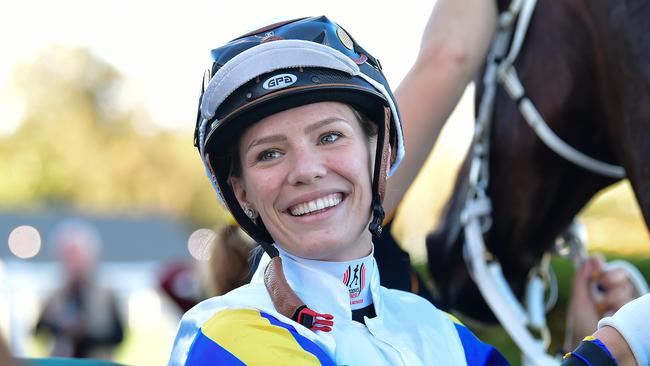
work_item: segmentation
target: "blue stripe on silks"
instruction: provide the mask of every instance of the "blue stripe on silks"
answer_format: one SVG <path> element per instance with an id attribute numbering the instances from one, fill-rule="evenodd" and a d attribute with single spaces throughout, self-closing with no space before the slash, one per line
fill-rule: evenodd
<path id="1" fill-rule="evenodd" d="M 323 366 L 337 366 L 332 359 L 317 345 L 313 342 L 307 338 L 298 333 L 296 329 L 290 324 L 283 323 L 279 320 L 271 315 L 264 312 L 260 311 L 260 315 L 265 318 L 268 319 L 271 324 L 277 326 L 287 329 L 293 336 L 303 349 L 317 357 L 317 358 Z"/>
<path id="2" fill-rule="evenodd" d="M 466 361 L 468 366 L 509 366 L 508 362 L 498 350 L 492 346 L 481 341 L 468 329 L 464 326 L 458 323 L 454 323 L 465 353 Z"/>
<path id="3" fill-rule="evenodd" d="M 235 366 L 246 366 L 243 362 L 218 344 L 207 337 L 199 330 L 189 350 L 185 366 L 205 366 L 212 365 Z"/>

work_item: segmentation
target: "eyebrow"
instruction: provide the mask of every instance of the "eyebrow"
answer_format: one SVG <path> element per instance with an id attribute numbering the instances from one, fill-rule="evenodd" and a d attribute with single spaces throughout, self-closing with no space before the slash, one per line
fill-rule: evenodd
<path id="1" fill-rule="evenodd" d="M 286 140 L 286 137 L 282 135 L 272 135 L 270 136 L 269 136 L 258 139 L 253 140 L 248 146 L 246 150 L 247 151 L 256 146 L 261 144 L 278 142 Z"/>
<path id="2" fill-rule="evenodd" d="M 326 125 L 336 122 L 340 121 L 348 123 L 345 119 L 338 117 L 329 117 L 312 124 L 304 128 L 304 133 L 310 133 Z M 287 140 L 286 136 L 280 135 L 272 135 L 262 138 L 253 140 L 248 146 L 246 150 L 247 151 L 256 146 L 267 143 L 273 143 Z"/>
<path id="3" fill-rule="evenodd" d="M 338 117 L 331 117 L 327 118 L 312 124 L 304 128 L 304 132 L 307 133 L 313 132 L 313 131 L 318 129 L 324 126 L 338 121 L 347 122 L 345 119 Z"/>

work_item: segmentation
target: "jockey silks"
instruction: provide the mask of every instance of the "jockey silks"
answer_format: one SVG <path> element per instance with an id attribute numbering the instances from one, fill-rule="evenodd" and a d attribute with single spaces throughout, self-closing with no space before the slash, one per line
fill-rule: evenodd
<path id="1" fill-rule="evenodd" d="M 265 253 L 250 283 L 221 296 L 203 301 L 185 314 L 181 322 L 168 365 L 290 365 L 294 366 L 311 365 L 402 365 L 406 366 L 431 365 L 503 365 L 508 364 L 497 351 L 476 339 L 467 328 L 455 322 L 447 315 L 422 298 L 410 293 L 381 287 L 379 275 L 374 258 L 369 257 L 361 261 L 366 267 L 366 284 L 377 316 L 365 318 L 365 324 L 353 320 L 350 290 L 338 270 L 331 274 L 316 261 L 304 260 L 281 253 L 284 273 L 289 284 L 306 304 L 315 311 L 332 314 L 334 323 L 330 332 L 312 331 L 277 312 L 264 284 L 264 271 L 270 259 Z M 354 272 L 351 268 L 350 280 L 354 280 Z M 373 263 L 367 265 L 366 259 Z"/>

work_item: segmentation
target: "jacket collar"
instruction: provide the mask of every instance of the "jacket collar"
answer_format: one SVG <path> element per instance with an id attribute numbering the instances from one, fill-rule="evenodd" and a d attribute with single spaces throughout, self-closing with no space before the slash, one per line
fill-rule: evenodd
<path id="1" fill-rule="evenodd" d="M 341 279 L 324 270 L 318 265 L 321 261 L 306 259 L 294 256 L 279 248 L 282 260 L 283 270 L 288 283 L 295 293 L 309 307 L 318 312 L 331 314 L 336 318 L 352 320 L 352 311 L 350 305 L 350 297 L 348 288 Z M 380 279 L 376 261 L 373 256 L 374 248 L 370 256 L 373 264 L 367 274 L 367 284 L 370 288 L 371 295 L 377 316 L 380 317 L 382 313 L 382 300 L 380 294 Z M 264 272 L 270 260 L 269 256 L 265 253 L 261 259 L 258 267 L 252 278 L 251 283 L 264 283 Z"/>

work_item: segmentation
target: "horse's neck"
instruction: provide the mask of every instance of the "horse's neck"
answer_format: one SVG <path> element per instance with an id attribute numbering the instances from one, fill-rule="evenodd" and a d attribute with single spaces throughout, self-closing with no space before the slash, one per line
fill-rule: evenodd
<path id="1" fill-rule="evenodd" d="M 646 141 L 650 135 L 650 102 L 650 21 L 650 3 L 646 0 L 580 0 L 554 3 L 570 3 L 576 7 L 585 27 L 576 27 L 576 31 L 588 32 L 593 56 L 585 59 L 594 65 L 593 86 L 598 95 L 596 102 L 603 120 L 603 138 L 595 143 L 610 147 L 610 161 L 623 165 L 637 197 L 646 222 L 650 225 L 650 166 L 647 162 L 650 155 L 650 145 Z"/>
<path id="2" fill-rule="evenodd" d="M 489 196 L 494 200 L 493 225 L 488 237 L 488 247 L 500 258 L 518 258 L 505 264 L 506 269 L 523 275 L 541 256 L 542 252 L 549 249 L 556 237 L 596 192 L 613 181 L 592 174 L 564 160 L 547 148 L 528 126 L 514 104 L 501 94 L 497 99 L 492 132 L 492 142 Z M 576 148 L 598 159 L 618 164 L 618 153 L 611 139 L 613 135 L 609 123 L 614 117 L 615 112 L 604 99 L 603 90 L 612 93 L 613 81 L 609 70 L 601 70 L 609 57 L 595 37 L 599 25 L 594 19 L 592 13 L 575 1 L 548 1 L 539 3 L 523 49 L 515 65 L 528 94 L 550 126 L 561 138 Z"/>
<path id="3" fill-rule="evenodd" d="M 607 105 L 609 132 L 616 144 L 614 148 L 621 164 L 625 165 L 627 176 L 631 182 L 647 223 L 650 224 L 650 170 L 646 161 L 650 155 L 650 145 L 646 142 L 650 133 L 650 102 L 650 26 L 650 2 L 642 0 L 623 0 L 617 1 L 599 0 L 583 1 L 586 14 L 592 19 L 594 24 L 592 32 L 602 52 L 602 64 L 600 78 L 607 82 L 601 86 L 602 101 Z"/>

